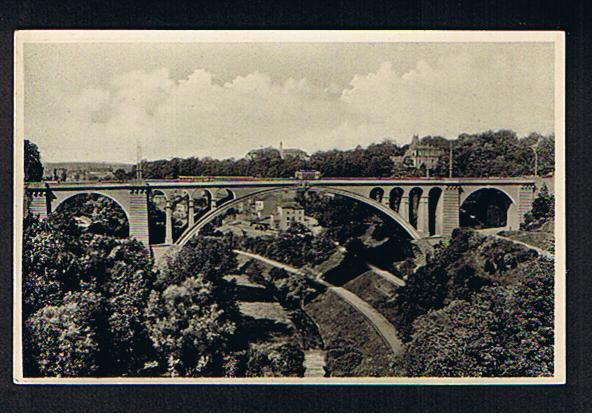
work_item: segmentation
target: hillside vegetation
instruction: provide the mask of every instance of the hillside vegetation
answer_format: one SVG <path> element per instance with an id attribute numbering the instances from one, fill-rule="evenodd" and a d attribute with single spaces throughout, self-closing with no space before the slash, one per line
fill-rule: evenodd
<path id="1" fill-rule="evenodd" d="M 440 246 L 425 266 L 420 268 L 408 278 L 407 285 L 399 290 L 395 300 L 396 312 L 391 319 L 406 341 L 406 353 L 393 364 L 398 374 L 412 376 L 547 376 L 553 375 L 554 319 L 554 262 L 541 257 L 520 245 L 493 237 L 483 237 L 474 232 L 457 230 L 448 246 Z"/>

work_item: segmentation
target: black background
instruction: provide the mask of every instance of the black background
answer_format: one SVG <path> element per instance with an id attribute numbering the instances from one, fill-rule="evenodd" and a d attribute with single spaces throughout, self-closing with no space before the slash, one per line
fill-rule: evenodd
<path id="1" fill-rule="evenodd" d="M 590 68 L 592 49 L 591 27 L 584 25 L 592 19 L 591 6 L 584 1 L 397 1 L 293 1 L 285 5 L 278 1 L 244 0 L 239 2 L 162 0 L 158 1 L 64 1 L 0 0 L 0 273 L 0 411 L 281 411 L 553 411 L 592 411 L 591 371 L 592 349 L 592 277 L 586 272 L 592 269 L 590 197 L 590 163 L 591 121 Z M 567 126 L 566 152 L 567 172 L 567 265 L 567 385 L 561 386 L 117 386 L 20 386 L 12 383 L 12 274 L 13 102 L 13 30 L 38 28 L 82 29 L 86 28 L 153 29 L 430 29 L 566 30 L 567 84 L 566 120 Z"/>

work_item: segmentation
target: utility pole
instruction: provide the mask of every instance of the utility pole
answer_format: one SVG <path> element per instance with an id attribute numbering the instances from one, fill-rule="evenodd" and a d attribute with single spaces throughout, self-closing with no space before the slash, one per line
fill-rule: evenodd
<path id="1" fill-rule="evenodd" d="M 143 180 L 142 179 L 143 174 L 142 169 L 142 164 L 141 153 L 142 151 L 140 143 L 138 139 L 136 139 L 137 147 L 137 153 L 136 174 L 136 179 L 139 181 Z"/>
<path id="2" fill-rule="evenodd" d="M 540 142 L 540 138 L 538 138 L 536 143 L 531 146 L 532 151 L 533 149 L 534 155 L 534 176 L 537 177 L 538 177 L 538 154 L 537 149 Z"/>
<path id="3" fill-rule="evenodd" d="M 453 174 L 453 154 L 452 139 L 449 143 L 449 178 L 452 178 Z"/>

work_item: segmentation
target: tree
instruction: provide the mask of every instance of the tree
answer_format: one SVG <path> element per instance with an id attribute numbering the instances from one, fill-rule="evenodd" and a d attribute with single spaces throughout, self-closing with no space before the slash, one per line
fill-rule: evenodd
<path id="1" fill-rule="evenodd" d="M 37 145 L 32 142 L 28 140 L 25 140 L 24 147 L 24 159 L 25 181 L 28 182 L 38 182 L 42 180 L 43 176 L 43 166 L 41 162 L 41 157 Z"/>
<path id="2" fill-rule="evenodd" d="M 507 274 L 512 269 L 514 274 L 528 266 L 536 255 L 534 251 L 507 241 L 488 238 L 469 230 L 459 229 L 454 232 L 448 246 L 440 246 L 427 264 L 408 276 L 406 285 L 398 290 L 394 303 L 398 313 L 391 319 L 405 340 L 410 340 L 413 335 L 414 321 L 432 310 L 440 310 L 456 300 L 469 300 L 475 294 L 498 282 L 508 279 Z"/>
<path id="3" fill-rule="evenodd" d="M 303 377 L 305 369 L 303 365 L 304 359 L 304 355 L 299 346 L 292 342 L 281 342 L 283 343 L 268 345 L 252 345 L 248 352 L 246 376 L 269 377 L 279 376 L 288 377 Z"/>
<path id="4" fill-rule="evenodd" d="M 45 306 L 34 314 L 25 322 L 28 348 L 25 349 L 37 366 L 38 375 L 47 377 L 64 376 L 94 376 L 99 372 L 98 357 L 100 353 L 98 336 L 94 323 L 99 317 L 101 308 L 101 300 L 98 294 L 90 292 L 69 292 L 65 297 L 62 304 L 55 306 Z"/>
<path id="5" fill-rule="evenodd" d="M 221 280 L 224 275 L 230 274 L 236 270 L 237 264 L 236 255 L 233 251 L 233 242 L 229 238 L 225 239 L 214 237 L 197 235 L 177 253 L 173 256 L 165 259 L 164 263 L 161 267 L 161 272 L 156 284 L 165 289 L 168 285 L 179 284 L 188 278 L 193 277 L 197 274 L 202 274 L 207 278 L 217 282 Z M 224 285 L 220 283 L 220 288 Z"/>
<path id="6" fill-rule="evenodd" d="M 86 231 L 90 233 L 106 235 L 122 238 L 128 237 L 129 233 L 129 224 L 127 216 L 122 207 L 112 199 L 98 194 L 79 194 L 64 201 L 59 208 L 59 215 L 72 218 L 77 217 L 87 220 Z"/>
<path id="7" fill-rule="evenodd" d="M 114 375 L 120 374 L 133 375 L 141 375 L 147 365 L 154 357 L 153 351 L 144 319 L 144 314 L 155 277 L 153 270 L 153 263 L 142 244 L 135 240 L 126 240 L 113 246 L 106 258 L 107 266 L 103 292 L 105 297 L 105 314 L 107 318 L 105 340 L 109 348 L 110 357 L 109 362 L 110 369 L 102 368 L 106 372 L 110 372 Z"/>
<path id="8" fill-rule="evenodd" d="M 25 319 L 43 307 L 60 305 L 65 293 L 72 290 L 79 290 L 79 282 L 81 265 L 79 256 L 71 249 L 80 236 L 79 228 L 72 222 L 64 224 L 59 222 L 53 216 L 45 221 L 39 221 L 35 216 L 28 216 L 24 218 L 23 231 L 23 252 L 22 256 L 23 294 L 23 314 Z"/>
<path id="9" fill-rule="evenodd" d="M 123 181 L 132 178 L 134 178 L 123 169 L 122 168 L 118 168 L 114 173 L 115 179 Z"/>
<path id="10" fill-rule="evenodd" d="M 24 340 L 25 370 L 28 375 L 42 374 L 49 375 L 141 375 L 147 362 L 155 360 L 144 322 L 144 313 L 154 278 L 151 260 L 144 246 L 135 240 L 120 240 L 109 236 L 91 233 L 78 226 L 73 218 L 54 212 L 46 221 L 40 221 L 31 215 L 25 219 L 23 246 L 23 316 L 25 321 Z M 65 321 L 58 321 L 62 315 Z"/>
<path id="11" fill-rule="evenodd" d="M 172 284 L 161 292 L 153 291 L 146 313 L 150 337 L 162 360 L 166 375 L 174 376 L 224 376 L 228 365 L 232 360 L 232 344 L 237 325 L 232 312 L 224 309 L 213 294 L 216 292 L 215 283 L 201 275 L 195 275 L 178 284 Z"/>
<path id="12" fill-rule="evenodd" d="M 412 339 L 406 346 L 406 353 L 395 365 L 400 373 L 410 376 L 463 377 L 503 376 L 510 377 L 531 377 L 552 376 L 553 369 L 554 322 L 553 261 L 540 259 L 530 263 L 526 276 L 516 284 L 497 284 L 478 293 L 468 300 L 455 300 L 443 309 L 431 311 L 414 322 Z"/>
<path id="13" fill-rule="evenodd" d="M 547 221 L 554 220 L 555 208 L 555 200 L 554 195 L 549 192 L 547 186 L 543 185 L 542 189 L 533 201 L 531 210 L 525 214 L 524 222 L 520 227 L 527 230 L 537 229 Z"/>

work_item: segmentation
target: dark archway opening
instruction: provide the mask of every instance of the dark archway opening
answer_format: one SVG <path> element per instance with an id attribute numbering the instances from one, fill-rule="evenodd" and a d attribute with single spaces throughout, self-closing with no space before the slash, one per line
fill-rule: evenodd
<path id="1" fill-rule="evenodd" d="M 149 233 L 149 238 L 150 244 L 164 244 L 166 235 L 166 208 L 168 200 L 166 195 L 161 190 L 153 190 L 149 196 L 148 201 Z M 170 200 L 172 211 L 172 230 L 173 242 L 187 229 L 187 212 L 188 198 L 185 192 L 170 195 Z"/>
<path id="2" fill-rule="evenodd" d="M 165 239 L 165 226 L 166 216 L 165 212 L 166 202 L 166 197 L 163 192 L 158 190 L 151 192 L 148 198 L 149 235 L 149 241 L 151 245 L 164 243 Z"/>
<path id="3" fill-rule="evenodd" d="M 215 191 L 215 193 L 217 204 L 218 207 L 236 198 L 234 194 L 231 190 L 227 189 L 219 189 Z"/>
<path id="4" fill-rule="evenodd" d="M 411 190 L 409 194 L 409 222 L 413 227 L 417 229 L 418 219 L 418 213 L 420 201 L 423 191 L 421 188 L 416 187 Z"/>
<path id="5" fill-rule="evenodd" d="M 402 188 L 397 187 L 392 189 L 389 195 L 389 207 L 393 210 L 397 212 L 400 212 L 400 206 L 402 201 L 403 195 L 404 192 Z"/>
<path id="6" fill-rule="evenodd" d="M 468 196 L 460 208 L 460 226 L 480 229 L 505 227 L 508 222 L 508 213 L 509 209 L 512 204 L 512 200 L 503 192 L 497 189 L 491 188 L 485 188 L 474 192 Z"/>
<path id="7" fill-rule="evenodd" d="M 82 193 L 73 196 L 63 201 L 56 209 L 56 214 L 75 219 L 77 224 L 88 232 L 95 234 L 107 235 L 119 238 L 125 238 L 129 237 L 129 221 L 126 213 L 120 204 L 110 197 L 94 193 Z"/>
<path id="8" fill-rule="evenodd" d="M 207 190 L 204 190 L 193 193 L 192 197 L 194 201 L 194 223 L 198 220 L 211 210 L 212 194 Z"/>
<path id="9" fill-rule="evenodd" d="M 377 201 L 378 202 L 382 202 L 384 195 L 384 189 L 378 187 L 371 189 L 369 196 L 372 199 Z"/>
<path id="10" fill-rule="evenodd" d="M 437 234 L 439 230 L 438 229 L 442 222 L 440 211 L 440 207 L 442 191 L 440 188 L 433 188 L 429 191 L 428 198 L 428 213 L 429 231 L 429 235 L 432 236 Z"/>

